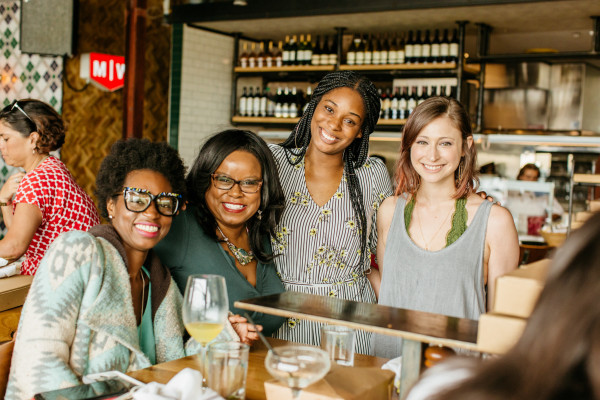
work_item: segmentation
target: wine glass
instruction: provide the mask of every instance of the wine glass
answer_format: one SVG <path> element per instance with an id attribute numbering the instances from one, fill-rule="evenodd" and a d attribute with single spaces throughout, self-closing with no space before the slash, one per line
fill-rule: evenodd
<path id="1" fill-rule="evenodd" d="M 205 361 L 206 345 L 211 341 L 216 338 L 223 328 L 226 322 L 229 308 L 227 291 L 224 277 L 217 275 L 190 275 L 188 278 L 183 301 L 182 313 L 185 327 L 188 333 L 201 345 L 200 358 L 201 371 L 204 378 L 205 375 L 204 370 Z M 206 381 L 203 377 L 203 387 Z"/>
<path id="2" fill-rule="evenodd" d="M 302 389 L 319 380 L 325 376 L 330 368 L 330 361 L 328 353 L 319 348 L 309 346 L 289 345 L 269 350 L 265 359 L 265 366 L 268 372 L 275 378 L 290 387 L 292 391 L 293 398 L 297 398 Z"/>

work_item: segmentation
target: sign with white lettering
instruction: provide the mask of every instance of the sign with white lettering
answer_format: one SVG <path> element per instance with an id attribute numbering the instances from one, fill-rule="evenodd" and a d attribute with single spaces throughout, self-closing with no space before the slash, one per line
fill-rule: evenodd
<path id="1" fill-rule="evenodd" d="M 80 78 L 90 81 L 103 90 L 114 91 L 120 89 L 124 86 L 125 68 L 125 58 L 122 56 L 118 56 L 99 53 L 85 53 L 81 55 L 80 66 Z"/>

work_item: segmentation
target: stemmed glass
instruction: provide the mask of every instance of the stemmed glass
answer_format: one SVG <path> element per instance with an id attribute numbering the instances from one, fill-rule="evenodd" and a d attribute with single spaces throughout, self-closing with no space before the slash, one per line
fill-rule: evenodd
<path id="1" fill-rule="evenodd" d="M 227 291 L 224 277 L 217 275 L 190 275 L 188 278 L 183 301 L 182 313 L 185 327 L 190 335 L 201 345 L 200 360 L 202 376 L 205 376 L 204 370 L 206 349 L 206 345 L 211 341 L 217 337 L 224 327 L 226 322 L 229 308 Z M 203 386 L 205 386 L 206 379 L 203 378 Z"/>
<path id="2" fill-rule="evenodd" d="M 330 361 L 328 353 L 319 348 L 307 346 L 289 345 L 269 350 L 265 359 L 265 366 L 268 372 L 275 378 L 290 387 L 292 391 L 293 398 L 297 398 L 301 392 L 302 389 L 319 380 L 327 374 L 330 368 Z"/>

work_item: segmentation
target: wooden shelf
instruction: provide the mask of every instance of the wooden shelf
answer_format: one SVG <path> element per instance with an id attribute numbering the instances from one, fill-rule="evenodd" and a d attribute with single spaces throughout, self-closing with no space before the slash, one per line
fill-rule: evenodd
<path id="1" fill-rule="evenodd" d="M 456 63 L 452 62 L 453 63 L 446 63 L 426 64 L 422 63 L 408 64 L 384 64 L 352 65 L 340 65 L 339 69 L 342 70 L 371 71 L 400 70 L 450 70 L 456 68 Z"/>
<path id="2" fill-rule="evenodd" d="M 255 117 L 237 116 L 232 117 L 232 122 L 236 123 L 269 124 L 295 124 L 299 121 L 300 117 L 292 118 L 263 117 Z M 380 119 L 377 125 L 400 126 L 405 124 L 407 120 L 405 119 Z"/>
<path id="3" fill-rule="evenodd" d="M 600 175 L 592 174 L 574 174 L 573 178 L 573 182 L 575 183 L 590 184 L 600 184 Z"/>
<path id="4" fill-rule="evenodd" d="M 335 65 L 314 66 L 312 65 L 295 65 L 293 66 L 271 67 L 264 67 L 260 68 L 256 67 L 251 68 L 249 67 L 244 68 L 240 67 L 235 67 L 233 72 L 240 73 L 251 73 L 284 72 L 300 72 L 323 71 L 332 71 L 335 69 Z"/>

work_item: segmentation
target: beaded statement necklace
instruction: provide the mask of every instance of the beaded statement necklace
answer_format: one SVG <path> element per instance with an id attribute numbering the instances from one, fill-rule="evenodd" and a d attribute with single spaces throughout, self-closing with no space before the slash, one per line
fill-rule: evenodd
<path id="1" fill-rule="evenodd" d="M 239 263 L 243 266 L 247 265 L 249 263 L 253 261 L 254 255 L 251 249 L 249 252 L 244 249 L 240 247 L 236 247 L 224 234 L 217 224 L 217 228 L 227 245 L 231 252 Z"/>

